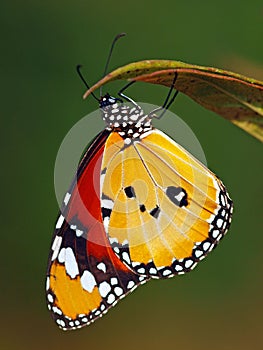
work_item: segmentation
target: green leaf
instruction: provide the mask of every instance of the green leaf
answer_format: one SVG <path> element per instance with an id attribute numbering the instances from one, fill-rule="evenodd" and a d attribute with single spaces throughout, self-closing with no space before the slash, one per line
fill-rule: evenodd
<path id="1" fill-rule="evenodd" d="M 230 121 L 258 139 L 263 143 L 263 82 L 231 72 L 215 68 L 192 65 L 177 61 L 163 60 L 147 60 L 129 64 L 119 68 L 110 73 L 89 89 L 84 95 L 84 99 L 92 92 L 101 86 L 111 81 L 119 79 L 133 81 L 132 80 L 164 85 L 170 87 L 174 78 L 175 73 L 177 73 L 177 77 L 175 85 L 175 89 L 187 95 L 198 103 L 206 108 L 215 112 Z"/>

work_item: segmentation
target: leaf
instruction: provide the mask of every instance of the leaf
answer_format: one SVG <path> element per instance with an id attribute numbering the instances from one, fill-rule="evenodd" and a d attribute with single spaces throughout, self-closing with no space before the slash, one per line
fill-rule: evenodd
<path id="1" fill-rule="evenodd" d="M 171 87 L 176 72 L 177 74 L 175 85 L 175 89 L 187 95 L 201 105 L 206 108 L 215 112 L 230 121 L 258 139 L 263 143 L 263 82 L 231 72 L 215 68 L 192 65 L 177 61 L 163 60 L 147 60 L 129 64 L 119 68 L 110 73 L 93 86 L 84 94 L 83 98 L 85 98 L 92 92 L 101 86 L 111 81 L 119 79 L 133 81 L 139 81 L 163 85 Z"/>

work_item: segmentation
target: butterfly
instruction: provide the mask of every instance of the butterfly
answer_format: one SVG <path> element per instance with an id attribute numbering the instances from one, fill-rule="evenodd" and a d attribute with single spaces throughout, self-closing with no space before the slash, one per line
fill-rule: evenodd
<path id="1" fill-rule="evenodd" d="M 106 94 L 100 98 L 99 103 L 106 128 L 98 134 L 87 149 L 81 160 L 71 187 L 65 196 L 55 227 L 49 258 L 46 285 L 47 305 L 57 325 L 64 330 L 80 328 L 93 322 L 104 314 L 121 299 L 140 285 L 153 278 L 159 279 L 168 278 L 191 271 L 214 248 L 224 236 L 230 225 L 233 209 L 233 205 L 225 187 L 219 178 L 172 139 L 152 125 L 153 113 L 146 114 L 139 105 L 122 93 L 120 95 L 132 103 L 126 104 L 120 99 Z"/>

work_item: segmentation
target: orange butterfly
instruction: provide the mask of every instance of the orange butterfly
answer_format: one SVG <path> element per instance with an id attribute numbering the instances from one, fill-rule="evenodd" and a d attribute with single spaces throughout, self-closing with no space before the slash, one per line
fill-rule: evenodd
<path id="1" fill-rule="evenodd" d="M 139 105 L 124 95 L 122 89 L 120 93 L 121 97 L 130 101 L 131 105 L 124 104 L 121 99 L 112 97 L 108 94 L 100 98 L 99 102 L 106 128 L 93 141 L 82 158 L 73 183 L 64 200 L 64 205 L 57 220 L 49 260 L 47 276 L 47 303 L 52 315 L 59 327 L 65 330 L 79 328 L 88 324 L 104 314 L 122 298 L 141 284 L 152 278 L 167 278 L 190 271 L 217 245 L 229 228 L 233 209 L 232 202 L 222 182 L 209 170 L 184 149 L 166 135 L 152 126 L 153 113 L 145 114 Z M 177 94 L 168 102 L 173 85 L 162 109 L 167 109 Z"/>

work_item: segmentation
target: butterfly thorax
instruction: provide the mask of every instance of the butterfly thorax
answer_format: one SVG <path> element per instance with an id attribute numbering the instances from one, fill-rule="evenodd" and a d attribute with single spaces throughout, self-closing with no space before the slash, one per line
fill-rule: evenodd
<path id="1" fill-rule="evenodd" d="M 151 120 L 152 118 L 145 114 L 141 107 L 136 104 L 131 105 L 125 104 L 118 99 L 107 95 L 101 99 L 100 107 L 102 112 L 102 117 L 107 125 L 107 129 L 116 131 L 125 140 L 130 140 L 142 137 L 145 133 L 151 130 L 152 128 Z"/>

